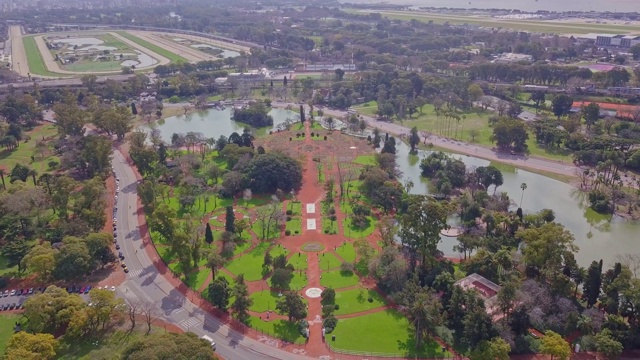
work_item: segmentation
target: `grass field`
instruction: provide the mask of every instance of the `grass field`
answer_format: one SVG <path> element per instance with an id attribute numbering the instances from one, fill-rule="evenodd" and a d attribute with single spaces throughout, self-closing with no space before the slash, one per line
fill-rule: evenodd
<path id="1" fill-rule="evenodd" d="M 288 259 L 288 263 L 292 264 L 293 265 L 295 270 L 306 270 L 308 267 L 307 259 L 307 254 L 305 253 L 296 253 L 298 254 L 294 254 Z"/>
<path id="2" fill-rule="evenodd" d="M 379 13 L 390 19 L 405 20 L 415 19 L 424 22 L 433 21 L 434 23 L 471 24 L 495 28 L 507 28 L 517 30 L 551 33 L 565 34 L 582 33 L 627 33 L 632 32 L 636 33 L 640 32 L 640 28 L 636 25 L 608 24 L 595 24 L 564 22 L 550 22 L 530 20 L 519 21 L 515 20 L 501 20 L 489 17 L 467 17 L 455 15 L 438 14 L 434 14 L 419 12 L 393 11 L 386 11 L 368 10 L 364 11 L 356 10 L 346 10 L 347 12 L 358 13 Z"/>
<path id="3" fill-rule="evenodd" d="M 362 228 L 354 225 L 350 218 L 345 219 L 343 225 L 344 231 L 344 235 L 349 238 L 363 238 L 368 236 L 372 234 L 375 230 L 375 221 L 372 216 L 368 216 L 368 221 L 365 227 Z"/>
<path id="4" fill-rule="evenodd" d="M 341 319 L 332 334 L 336 336 L 336 341 L 326 339 L 330 346 L 334 348 L 367 353 L 375 353 L 396 354 L 400 357 L 414 357 L 429 358 L 442 357 L 451 354 L 443 354 L 441 347 L 436 341 L 427 341 L 421 347 L 416 348 L 411 328 L 406 318 L 400 313 L 394 310 L 386 310 L 371 314 L 347 319 Z"/>
<path id="5" fill-rule="evenodd" d="M 19 321 L 22 315 L 4 315 L 0 317 L 0 353 L 4 354 L 7 343 L 9 339 L 14 333 L 13 329 L 15 322 Z"/>
<path id="6" fill-rule="evenodd" d="M 346 261 L 349 262 L 354 262 L 356 258 L 356 253 L 354 248 L 353 243 L 348 242 L 336 248 L 336 253 Z"/>
<path id="7" fill-rule="evenodd" d="M 90 73 L 95 72 L 104 72 L 120 70 L 123 67 L 120 65 L 120 61 L 94 61 L 89 60 L 85 61 L 81 61 L 76 63 L 64 65 L 64 69 L 69 71 L 80 72 L 86 72 Z"/>
<path id="8" fill-rule="evenodd" d="M 207 278 L 211 273 L 211 269 L 203 269 L 196 272 L 190 274 L 188 278 L 185 282 L 186 285 L 193 289 L 197 291 L 204 284 Z"/>
<path id="9" fill-rule="evenodd" d="M 265 252 L 269 246 L 269 243 L 264 242 L 261 243 L 249 252 L 231 261 L 225 265 L 225 268 L 235 275 L 244 274 L 245 280 L 250 281 L 255 281 L 263 278 L 262 267 Z"/>
<path id="10" fill-rule="evenodd" d="M 354 286 L 358 284 L 359 280 L 358 276 L 352 272 L 343 272 L 338 269 L 337 270 L 325 271 L 322 272 L 322 277 L 320 281 L 321 285 L 325 287 L 330 287 L 335 289 L 339 289 Z"/>
<path id="11" fill-rule="evenodd" d="M 38 75 L 56 77 L 61 77 L 66 75 L 52 72 L 48 70 L 40 53 L 37 45 L 33 36 L 24 36 L 23 41 L 24 47 L 27 58 L 30 73 L 34 75 Z M 28 64 L 23 64 L 19 66 L 25 66 Z"/>
<path id="12" fill-rule="evenodd" d="M 293 217 L 291 220 L 286 222 L 286 230 L 290 230 L 290 235 L 293 236 L 301 234 L 302 230 L 302 220 L 298 217 Z"/>
<path id="13" fill-rule="evenodd" d="M 386 302 L 383 297 L 379 295 L 376 291 L 369 289 L 351 289 L 353 290 L 348 290 L 336 292 L 336 299 L 335 297 L 336 304 L 339 304 L 339 309 L 335 311 L 335 315 L 342 315 L 356 313 L 380 307 L 385 306 Z M 373 301 L 371 302 L 367 301 L 370 297 Z"/>
<path id="14" fill-rule="evenodd" d="M 331 221 L 331 219 L 323 216 L 322 221 L 322 228 L 324 233 L 327 234 L 337 234 L 338 230 L 338 226 L 337 221 Z"/>
<path id="15" fill-rule="evenodd" d="M 304 344 L 305 338 L 299 333 L 297 324 L 282 320 L 265 321 L 252 315 L 249 321 L 251 327 L 268 335 L 276 337 L 295 344 Z"/>
<path id="16" fill-rule="evenodd" d="M 340 267 L 342 261 L 339 259 L 332 253 L 326 252 L 328 253 L 323 253 L 318 255 L 319 257 L 319 264 L 321 269 L 324 270 L 328 270 Z"/>
<path id="17" fill-rule="evenodd" d="M 44 138 L 51 140 L 57 133 L 55 125 L 43 125 L 23 134 L 29 136 L 31 139 L 27 141 L 22 140 L 18 148 L 13 151 L 3 148 L 0 152 L 0 167 L 5 168 L 5 178 L 8 189 L 11 186 L 7 175 L 13 168 L 18 163 L 28 166 L 37 171 L 39 175 L 44 173 L 49 170 L 48 162 L 55 161 L 59 162 L 59 158 L 53 155 L 51 146 L 46 145 L 46 150 L 42 155 L 36 151 L 37 142 Z M 33 185 L 31 177 L 26 182 L 26 186 Z M 35 161 L 32 161 L 32 156 L 34 156 Z"/>
<path id="18" fill-rule="evenodd" d="M 120 35 L 131 41 L 135 42 L 135 43 L 152 51 L 168 59 L 172 62 L 187 62 L 186 59 L 174 53 L 164 49 L 149 42 L 126 32 L 116 32 Z"/>

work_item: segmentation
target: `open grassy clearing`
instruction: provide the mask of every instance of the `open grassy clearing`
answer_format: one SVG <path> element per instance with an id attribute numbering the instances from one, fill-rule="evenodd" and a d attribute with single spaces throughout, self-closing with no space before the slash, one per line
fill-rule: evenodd
<path id="1" fill-rule="evenodd" d="M 235 275 L 244 274 L 245 280 L 250 281 L 255 281 L 260 279 L 264 276 L 262 266 L 264 259 L 264 255 L 270 244 L 265 242 L 263 242 L 247 253 L 242 255 L 238 258 L 232 260 L 225 265 L 225 268 Z"/>
<path id="2" fill-rule="evenodd" d="M 306 270 L 308 267 L 307 257 L 307 253 L 295 253 L 288 259 L 288 263 L 289 263 L 293 265 L 295 270 Z"/>
<path id="3" fill-rule="evenodd" d="M 14 333 L 13 331 L 15 323 L 19 321 L 23 317 L 20 315 L 2 315 L 0 318 L 0 353 L 4 354 L 7 343 L 9 339 Z"/>
<path id="4" fill-rule="evenodd" d="M 23 137 L 31 137 L 26 141 L 23 139 L 15 150 L 11 151 L 5 148 L 0 149 L 0 167 L 5 168 L 5 180 L 8 188 L 11 186 L 7 175 L 17 163 L 28 166 L 36 171 L 40 175 L 52 169 L 47 164 L 52 161 L 59 162 L 59 158 L 53 154 L 53 149 L 51 143 L 57 132 L 55 125 L 45 125 L 37 127 L 30 131 L 24 132 Z M 25 182 L 27 186 L 33 185 L 31 177 Z M 37 145 L 41 143 L 43 138 L 45 139 L 44 145 Z"/>
<path id="5" fill-rule="evenodd" d="M 24 48 L 26 55 L 28 63 L 29 71 L 32 75 L 38 75 L 54 77 L 61 77 L 65 76 L 65 75 L 49 71 L 46 66 L 43 58 L 39 50 L 35 40 L 33 36 L 24 36 L 23 39 Z M 27 66 L 27 64 L 21 64 L 18 66 Z"/>
<path id="6" fill-rule="evenodd" d="M 351 272 L 344 272 L 338 269 L 337 270 L 325 271 L 322 272 L 322 277 L 320 281 L 321 285 L 325 287 L 330 287 L 335 289 L 339 289 L 348 287 L 355 286 L 359 283 L 359 277 L 355 273 Z"/>
<path id="7" fill-rule="evenodd" d="M 344 235 L 349 238 L 363 238 L 371 235 L 375 230 L 375 219 L 371 216 L 367 216 L 368 222 L 367 220 L 366 226 L 362 227 L 357 226 L 353 224 L 351 218 L 345 219 L 343 225 L 344 231 Z"/>
<path id="8" fill-rule="evenodd" d="M 356 254 L 355 249 L 353 245 L 353 243 L 348 242 L 336 248 L 336 253 L 346 261 L 349 262 L 354 262 L 356 258 Z"/>
<path id="9" fill-rule="evenodd" d="M 339 309 L 335 311 L 335 315 L 345 315 L 364 311 L 380 307 L 385 306 L 386 302 L 383 297 L 374 290 L 361 288 L 363 289 L 355 289 L 336 292 L 336 302 L 339 306 Z M 373 299 L 370 303 L 368 299 Z"/>
<path id="10" fill-rule="evenodd" d="M 189 62 L 185 58 L 158 46 L 155 45 L 147 41 L 137 37 L 127 32 L 119 31 L 118 34 L 129 40 L 134 42 L 139 45 L 148 49 L 168 59 L 172 62 Z"/>
<path id="11" fill-rule="evenodd" d="M 206 268 L 190 274 L 188 278 L 184 281 L 186 285 L 196 291 L 202 287 L 210 274 L 211 274 L 211 270 Z"/>
<path id="12" fill-rule="evenodd" d="M 276 337 L 295 344 L 304 344 L 305 339 L 298 330 L 297 324 L 283 320 L 278 320 L 266 321 L 254 316 L 251 316 L 249 322 L 251 327 L 270 336 Z"/>
<path id="13" fill-rule="evenodd" d="M 326 253 L 322 253 L 318 255 L 319 263 L 321 271 L 322 270 L 328 270 L 332 269 L 337 268 L 341 265 L 342 261 L 336 257 L 333 253 L 328 252 Z"/>
<path id="14" fill-rule="evenodd" d="M 293 236 L 301 234 L 302 230 L 302 220 L 298 217 L 294 217 L 290 219 L 292 220 L 286 222 L 286 230 L 289 230 L 291 236 Z"/>
<path id="15" fill-rule="evenodd" d="M 322 228 L 324 233 L 327 234 L 337 234 L 338 230 L 338 225 L 337 221 L 331 221 L 331 219 L 323 216 L 322 221 Z"/>
<path id="16" fill-rule="evenodd" d="M 431 358 L 448 356 L 452 354 L 443 353 L 440 345 L 434 341 L 427 341 L 421 347 L 416 348 L 412 330 L 405 316 L 394 310 L 386 310 L 362 316 L 339 320 L 338 324 L 332 334 L 336 336 L 336 341 L 327 340 L 331 347 L 351 351 L 367 353 L 375 353 L 396 354 L 400 357 L 410 357 Z"/>

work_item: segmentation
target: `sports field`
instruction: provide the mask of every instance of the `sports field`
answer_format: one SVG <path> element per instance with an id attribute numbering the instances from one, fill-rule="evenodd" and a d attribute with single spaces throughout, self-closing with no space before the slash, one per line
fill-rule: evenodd
<path id="1" fill-rule="evenodd" d="M 128 64 L 137 65 L 136 70 L 150 70 L 159 65 L 165 65 L 171 62 L 188 61 L 184 56 L 177 55 L 178 51 L 173 52 L 149 37 L 147 33 L 139 31 L 134 35 L 127 31 L 85 31 L 24 35 L 20 26 L 10 26 L 10 36 L 12 41 L 13 69 L 24 77 L 34 76 L 44 78 L 55 78 L 81 76 L 87 74 L 113 74 L 122 72 L 122 67 Z M 79 46 L 73 41 L 88 41 L 96 41 L 92 43 L 86 43 Z M 51 49 L 51 44 L 55 44 L 56 49 Z"/>

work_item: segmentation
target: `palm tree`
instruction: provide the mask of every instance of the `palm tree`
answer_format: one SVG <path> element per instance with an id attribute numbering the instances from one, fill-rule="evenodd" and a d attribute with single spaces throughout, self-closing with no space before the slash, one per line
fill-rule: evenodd
<path id="1" fill-rule="evenodd" d="M 429 335 L 431 331 L 437 324 L 438 320 L 436 315 L 437 308 L 435 308 L 431 298 L 428 293 L 418 293 L 413 303 L 408 309 L 408 315 L 415 330 L 416 348 L 420 346 L 424 337 Z"/>
<path id="2" fill-rule="evenodd" d="M 520 204 L 520 208 L 522 208 L 522 204 L 524 192 L 527 188 L 527 184 L 526 183 L 522 183 L 520 187 L 522 190 L 521 200 Z"/>
<path id="3" fill-rule="evenodd" d="M 46 186 L 47 192 L 50 196 L 52 193 L 51 194 L 50 182 L 52 178 L 52 177 L 49 173 L 45 173 L 40 176 L 38 181 L 41 185 L 43 182 Z"/>

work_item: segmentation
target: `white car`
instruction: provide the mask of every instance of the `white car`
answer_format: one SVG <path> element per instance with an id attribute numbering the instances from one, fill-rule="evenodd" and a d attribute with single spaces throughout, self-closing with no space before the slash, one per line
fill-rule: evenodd
<path id="1" fill-rule="evenodd" d="M 10 295 L 10 296 L 14 296 L 16 294 L 16 290 L 11 290 Z"/>
<path id="2" fill-rule="evenodd" d="M 116 287 L 115 286 L 111 286 L 110 290 L 114 292 L 116 291 Z"/>

